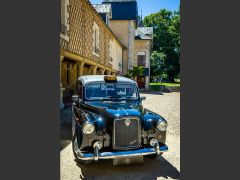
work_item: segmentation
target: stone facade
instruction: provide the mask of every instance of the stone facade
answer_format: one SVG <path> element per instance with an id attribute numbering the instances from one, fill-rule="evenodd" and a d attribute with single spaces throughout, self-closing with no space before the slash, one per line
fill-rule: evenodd
<path id="1" fill-rule="evenodd" d="M 118 42 L 114 39 L 113 40 L 113 58 L 114 60 L 112 66 L 113 64 L 113 69 L 118 71 L 121 75 L 122 74 L 123 68 L 123 51 L 120 46 Z"/>
<path id="2" fill-rule="evenodd" d="M 134 55 L 134 59 L 133 64 L 136 66 L 142 65 L 144 68 L 148 68 L 148 72 L 150 72 L 150 62 L 151 44 L 151 40 L 135 40 L 134 43 L 135 52 Z M 141 77 L 140 76 L 139 81 L 144 81 L 145 87 L 144 87 L 147 91 L 149 88 L 150 74 L 148 75 L 143 76 L 145 77 Z M 139 62 L 138 59 L 139 57 L 137 56 L 143 56 L 143 62 Z"/>
<path id="3" fill-rule="evenodd" d="M 126 48 L 127 46 L 127 50 L 124 52 L 123 59 L 123 74 L 127 74 L 128 69 L 131 69 L 133 64 L 132 64 L 134 57 L 134 47 L 135 29 L 135 22 L 132 20 L 110 20 L 109 26 L 110 28 L 113 32 L 119 39 Z"/>
<path id="4" fill-rule="evenodd" d="M 150 70 L 150 65 L 151 42 L 153 33 L 151 27 L 142 27 L 138 28 L 136 7 L 137 7 L 136 1 L 128 1 L 127 4 L 128 11 L 124 11 L 126 7 L 126 1 L 107 1 L 118 4 L 109 4 L 93 5 L 87 0 L 61 0 L 61 21 L 60 44 L 60 73 L 61 97 L 71 97 L 75 90 L 76 81 L 78 77 L 84 75 L 103 74 L 116 74 L 125 75 L 133 65 L 138 65 L 138 55 L 145 54 L 145 61 L 144 68 Z M 144 74 L 144 77 L 139 77 L 142 83 L 144 81 L 145 89 L 148 89 L 149 83 L 149 76 Z"/>
<path id="5" fill-rule="evenodd" d="M 61 84 L 65 90 L 65 96 L 70 94 L 74 92 L 77 78 L 82 75 L 101 74 L 111 74 L 122 73 L 122 68 L 118 68 L 120 63 L 122 66 L 122 55 L 125 47 L 116 36 L 110 29 L 106 24 L 98 13 L 88 0 L 61 0 L 62 12 L 61 10 L 62 15 L 61 18 L 64 18 L 64 21 L 61 20 L 61 27 L 64 26 L 68 27 L 69 30 L 67 34 L 61 29 L 60 37 L 60 53 L 61 59 L 60 63 L 61 73 Z M 112 42 L 113 48 L 110 48 L 110 42 Z M 67 38 L 63 38 L 63 35 L 67 36 Z"/>

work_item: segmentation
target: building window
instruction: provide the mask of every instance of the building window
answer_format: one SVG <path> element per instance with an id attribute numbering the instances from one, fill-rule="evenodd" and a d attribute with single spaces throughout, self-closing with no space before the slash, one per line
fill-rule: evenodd
<path id="1" fill-rule="evenodd" d="M 138 63 L 137 61 L 138 65 L 138 66 L 142 66 L 145 67 L 146 65 L 146 56 L 144 55 L 138 55 Z"/>
<path id="2" fill-rule="evenodd" d="M 69 41 L 69 11 L 70 11 L 69 7 L 70 9 L 69 4 L 69 0 L 61 0 L 61 21 L 60 32 L 60 36 L 61 38 L 67 40 L 65 41 Z"/>
<path id="3" fill-rule="evenodd" d="M 93 29 L 93 54 L 99 57 L 100 49 L 100 42 L 99 37 L 100 39 L 100 34 L 98 25 L 94 22 Z"/>
<path id="4" fill-rule="evenodd" d="M 110 39 L 109 46 L 109 62 L 112 66 L 113 62 L 113 43 Z"/>

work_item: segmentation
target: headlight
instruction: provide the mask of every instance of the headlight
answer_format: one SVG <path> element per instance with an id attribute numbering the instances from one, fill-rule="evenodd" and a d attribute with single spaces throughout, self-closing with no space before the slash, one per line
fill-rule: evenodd
<path id="1" fill-rule="evenodd" d="M 90 134 L 94 132 L 95 128 L 95 127 L 92 123 L 88 122 L 86 122 L 85 124 L 84 122 L 83 129 L 84 134 Z"/>
<path id="2" fill-rule="evenodd" d="M 157 125 L 157 129 L 159 129 L 161 131 L 166 131 L 167 129 L 167 122 L 165 121 L 159 121 Z"/>

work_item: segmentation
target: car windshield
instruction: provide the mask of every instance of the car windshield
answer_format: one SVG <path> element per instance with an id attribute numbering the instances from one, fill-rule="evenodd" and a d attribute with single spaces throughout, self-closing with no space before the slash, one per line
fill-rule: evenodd
<path id="1" fill-rule="evenodd" d="M 135 100 L 138 98 L 138 94 L 137 87 L 135 84 L 125 83 L 90 83 L 92 84 L 87 84 L 85 87 L 85 98 L 88 100 L 102 100 L 121 99 L 126 99 Z"/>

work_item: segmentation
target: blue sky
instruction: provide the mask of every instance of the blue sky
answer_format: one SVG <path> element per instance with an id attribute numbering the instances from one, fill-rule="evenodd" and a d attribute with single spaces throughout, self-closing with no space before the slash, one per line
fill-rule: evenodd
<path id="1" fill-rule="evenodd" d="M 165 9 L 170 10 L 172 11 L 177 10 L 180 5 L 180 0 L 137 0 L 138 4 L 139 16 L 141 12 L 142 9 L 143 17 L 148 15 L 152 13 L 158 12 L 161 9 Z M 102 0 L 89 0 L 93 3 L 91 4 L 101 4 L 102 2 Z"/>

